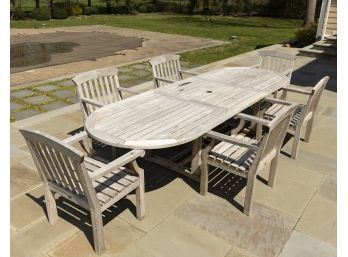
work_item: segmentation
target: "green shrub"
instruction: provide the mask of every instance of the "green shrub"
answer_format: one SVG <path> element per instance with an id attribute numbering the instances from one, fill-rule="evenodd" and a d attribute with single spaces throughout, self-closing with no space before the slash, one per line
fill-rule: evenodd
<path id="1" fill-rule="evenodd" d="M 98 7 L 93 6 L 91 7 L 86 6 L 85 8 L 84 6 L 83 13 L 85 15 L 91 15 L 100 13 L 98 11 Z"/>
<path id="2" fill-rule="evenodd" d="M 156 6 L 153 4 L 141 4 L 141 6 L 140 4 L 138 8 L 137 8 L 140 13 L 151 13 L 156 12 Z"/>
<path id="3" fill-rule="evenodd" d="M 55 6 L 52 10 L 52 18 L 57 19 L 66 19 L 68 17 L 68 13 L 66 9 L 60 8 Z"/>
<path id="4" fill-rule="evenodd" d="M 157 11 L 164 12 L 176 12 L 180 13 L 183 12 L 183 7 L 179 2 L 173 1 L 156 1 L 156 6 L 155 6 Z"/>
<path id="5" fill-rule="evenodd" d="M 25 19 L 26 15 L 24 11 L 20 8 L 16 8 L 13 10 L 12 17 L 12 18 L 16 20 L 20 20 Z"/>
<path id="6" fill-rule="evenodd" d="M 118 6 L 113 6 L 111 9 L 111 13 L 116 14 L 129 14 L 129 10 L 128 6 L 124 5 L 120 5 Z"/>
<path id="7" fill-rule="evenodd" d="M 308 28 L 302 28 L 296 31 L 295 36 L 298 42 L 301 46 L 306 46 L 311 44 L 315 42 L 316 40 L 316 38 L 317 24 L 313 24 Z"/>
<path id="8" fill-rule="evenodd" d="M 75 3 L 77 4 L 71 4 L 68 8 L 68 12 L 69 16 L 78 16 L 82 15 L 83 9 L 83 5 L 79 3 Z"/>
<path id="9" fill-rule="evenodd" d="M 35 8 L 32 12 L 32 18 L 38 20 L 50 20 L 51 15 L 49 9 L 47 8 Z"/>

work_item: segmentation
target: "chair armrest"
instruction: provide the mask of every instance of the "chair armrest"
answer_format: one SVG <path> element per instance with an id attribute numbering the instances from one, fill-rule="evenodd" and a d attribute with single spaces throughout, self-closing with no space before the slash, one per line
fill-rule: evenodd
<path id="1" fill-rule="evenodd" d="M 154 76 L 154 79 L 157 80 L 169 83 L 174 83 L 175 81 L 167 79 Z"/>
<path id="2" fill-rule="evenodd" d="M 258 123 L 265 126 L 268 126 L 270 122 L 268 120 L 257 117 L 250 115 L 242 113 L 240 113 L 236 115 L 235 118 L 247 120 L 249 121 Z"/>
<path id="3" fill-rule="evenodd" d="M 312 90 L 310 91 L 303 89 L 293 87 L 289 86 L 287 87 L 285 87 L 280 90 L 282 90 L 291 92 L 303 94 L 307 95 L 311 95 L 312 94 Z"/>
<path id="4" fill-rule="evenodd" d="M 292 73 L 292 69 L 289 69 L 287 70 L 280 73 L 286 75 L 284 76 L 288 76 Z"/>
<path id="5" fill-rule="evenodd" d="M 81 101 L 84 103 L 89 104 L 95 106 L 99 108 L 104 106 L 104 104 L 95 100 L 89 99 L 84 97 L 80 97 Z"/>
<path id="6" fill-rule="evenodd" d="M 264 102 L 268 102 L 273 104 L 277 104 L 288 105 L 286 106 L 290 105 L 294 105 L 292 104 L 298 105 L 297 103 L 293 102 L 292 102 L 285 100 L 273 98 L 271 98 L 268 97 L 264 99 Z"/>
<path id="7" fill-rule="evenodd" d="M 121 167 L 133 161 L 139 157 L 143 157 L 145 155 L 145 151 L 143 150 L 133 150 L 129 152 L 116 159 L 113 161 L 98 169 L 90 175 L 91 180 L 95 180 L 103 176 L 111 171 L 111 169 L 116 169 Z"/>
<path id="8" fill-rule="evenodd" d="M 138 91 L 133 89 L 121 87 L 119 87 L 119 90 L 123 92 L 125 92 L 136 95 L 137 94 L 142 93 Z"/>
<path id="9" fill-rule="evenodd" d="M 81 131 L 83 132 L 80 132 L 62 141 L 65 143 L 71 145 L 77 142 L 78 142 L 88 139 L 88 136 L 86 132 L 85 131 Z"/>
<path id="10" fill-rule="evenodd" d="M 181 70 L 178 72 L 190 75 L 194 75 L 192 76 L 196 75 L 199 75 L 199 73 L 193 72 L 191 71 Z"/>
<path id="11" fill-rule="evenodd" d="M 240 146 L 248 148 L 252 150 L 258 150 L 258 146 L 251 144 L 243 140 L 238 139 L 224 134 L 213 131 L 210 131 L 205 134 L 206 137 L 209 137 L 217 140 L 222 141 L 233 144 L 240 145 Z"/>

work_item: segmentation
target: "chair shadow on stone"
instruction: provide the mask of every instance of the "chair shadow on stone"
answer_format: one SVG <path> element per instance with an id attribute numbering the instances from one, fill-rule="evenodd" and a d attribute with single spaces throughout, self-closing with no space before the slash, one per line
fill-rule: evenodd
<path id="1" fill-rule="evenodd" d="M 90 212 L 82 208 L 78 205 L 74 203 L 63 197 L 59 197 L 56 201 L 57 209 L 59 218 L 63 219 L 82 231 L 89 242 L 91 246 L 94 246 L 92 229 L 91 222 Z M 136 209 L 133 203 L 128 199 L 124 198 L 103 212 L 103 227 L 107 224 L 120 214 L 126 210 L 130 210 L 134 216 L 134 219 L 136 219 Z M 36 197 L 30 194 L 31 193 L 26 193 L 26 195 L 40 206 L 45 214 L 48 221 L 48 217 L 44 196 Z"/>

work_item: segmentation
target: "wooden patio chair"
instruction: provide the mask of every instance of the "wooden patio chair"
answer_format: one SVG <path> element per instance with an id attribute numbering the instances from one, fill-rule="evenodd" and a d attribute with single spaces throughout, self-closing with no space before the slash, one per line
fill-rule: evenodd
<path id="1" fill-rule="evenodd" d="M 289 126 L 289 130 L 294 131 L 294 140 L 292 148 L 291 157 L 296 159 L 298 152 L 302 128 L 306 127 L 304 141 L 309 142 L 310 137 L 313 125 L 315 114 L 320 98 L 325 87 L 330 77 L 326 76 L 319 81 L 311 90 L 304 89 L 297 87 L 291 86 L 281 89 L 286 92 L 291 92 L 301 94 L 308 96 L 307 100 L 305 104 L 299 104 L 290 122 Z M 276 116 L 278 111 L 279 106 L 275 104 L 265 112 L 264 118 L 268 120 L 272 120 L 275 114 Z M 282 94 L 283 101 L 286 97 L 286 94 Z"/>
<path id="2" fill-rule="evenodd" d="M 260 58 L 259 59 L 259 64 L 252 67 L 274 71 L 285 75 L 289 77 L 289 81 L 290 81 L 294 64 L 294 63 L 296 56 L 282 51 L 268 50 L 259 50 L 258 53 Z"/>
<path id="3" fill-rule="evenodd" d="M 85 156 L 78 150 L 70 145 L 74 143 L 83 140 L 87 137 L 85 131 L 79 134 L 71 137 L 63 141 L 42 132 L 20 129 L 20 130 L 26 141 L 41 178 L 44 183 L 44 192 L 48 218 L 50 224 L 54 225 L 58 218 L 55 197 L 56 194 L 70 200 L 85 209 L 90 211 L 93 233 L 94 247 L 97 254 L 102 254 L 105 250 L 105 246 L 103 232 L 102 212 L 107 209 L 134 190 L 136 190 L 136 215 L 139 220 L 143 219 L 145 214 L 144 195 L 144 176 L 143 171 L 136 163 L 136 158 L 144 156 L 145 152 L 142 150 L 132 150 L 121 157 L 107 164 L 98 161 Z M 129 164 L 129 169 L 123 166 Z"/>
<path id="4" fill-rule="evenodd" d="M 122 92 L 126 92 L 132 94 L 137 94 L 140 92 L 126 88 L 120 86 L 118 78 L 118 69 L 115 67 L 109 67 L 90 71 L 80 74 L 72 79 L 77 87 L 77 91 L 83 114 L 84 119 L 97 109 L 105 105 L 113 103 L 122 100 L 123 98 Z"/>
<path id="5" fill-rule="evenodd" d="M 186 71 L 182 70 L 180 64 L 180 56 L 178 55 L 162 55 L 164 56 L 157 57 L 151 60 L 150 63 L 152 68 L 153 74 L 154 87 L 157 88 L 165 85 L 169 83 L 171 83 L 182 80 L 183 78 L 183 74 L 194 75 L 198 75 L 198 73 Z"/>
<path id="6" fill-rule="evenodd" d="M 260 141 L 249 137 L 243 134 L 238 134 L 229 136 L 218 132 L 212 131 L 205 134 L 205 137 L 211 140 L 209 144 L 202 149 L 202 158 L 200 186 L 200 191 L 202 195 L 206 195 L 208 190 L 208 166 L 213 166 L 247 179 L 246 192 L 244 203 L 244 214 L 249 215 L 252 205 L 252 197 L 254 182 L 257 173 L 269 163 L 271 163 L 268 181 L 268 185 L 272 187 L 274 186 L 276 167 L 281 146 L 288 126 L 291 118 L 296 108 L 295 104 L 287 102 L 281 100 L 273 99 L 273 101 L 277 101 L 278 104 L 282 104 L 282 110 L 278 112 L 276 117 L 271 121 L 246 114 L 240 113 L 235 117 L 244 121 L 254 122 L 263 126 L 265 133 Z"/>

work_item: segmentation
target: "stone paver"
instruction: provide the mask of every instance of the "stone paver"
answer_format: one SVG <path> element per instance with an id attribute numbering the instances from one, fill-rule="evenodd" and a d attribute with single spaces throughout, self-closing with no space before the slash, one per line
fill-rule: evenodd
<path id="1" fill-rule="evenodd" d="M 76 227 L 75 227 L 65 220 L 61 219 L 53 226 L 48 223 L 46 219 L 42 219 L 35 223 L 29 228 L 25 231 L 16 234 L 15 239 L 11 241 L 11 247 L 10 245 L 11 253 L 11 257 L 44 257 L 43 252 L 47 249 L 52 247 L 69 236 L 76 231 Z"/>
<path id="2" fill-rule="evenodd" d="M 26 97 L 32 94 L 33 92 L 31 90 L 23 89 L 22 90 L 18 90 L 14 91 L 11 92 L 11 96 L 18 98 L 21 98 Z"/>
<path id="3" fill-rule="evenodd" d="M 224 256 L 230 250 L 230 245 L 224 241 L 197 227 L 187 223 L 175 217 L 171 216 L 150 232 L 143 237 L 137 244 L 139 246 L 155 256 L 178 257 L 176 256 L 187 257 L 215 257 Z"/>
<path id="4" fill-rule="evenodd" d="M 18 163 L 11 166 L 10 183 L 10 193 L 11 199 L 15 197 L 19 196 L 28 191 L 32 188 L 41 184 L 41 182 L 38 174 L 36 170 L 31 169 L 21 164 L 18 164 Z"/>
<path id="5" fill-rule="evenodd" d="M 224 256 L 227 257 L 259 257 L 243 249 L 241 249 L 235 246 L 232 246 L 232 249 Z"/>
<path id="6" fill-rule="evenodd" d="M 272 188 L 259 181 L 256 182 L 254 186 L 254 201 L 258 202 L 264 205 L 277 210 L 281 211 L 290 215 L 294 217 L 299 218 L 310 200 L 314 194 L 317 188 L 307 186 L 302 183 L 297 183 L 287 178 L 279 176 L 276 181 L 275 186 Z M 244 197 L 245 193 L 245 187 L 240 194 Z M 266 181 L 269 176 L 265 176 Z"/>
<path id="7" fill-rule="evenodd" d="M 333 176 L 330 176 L 326 175 L 322 183 L 319 188 L 319 194 L 324 197 L 328 199 L 333 201 L 337 201 L 337 178 Z"/>
<path id="8" fill-rule="evenodd" d="M 43 92 L 48 92 L 53 90 L 57 90 L 58 88 L 57 86 L 50 84 L 46 84 L 48 85 L 43 85 L 34 87 L 34 88 L 39 90 Z"/>
<path id="9" fill-rule="evenodd" d="M 54 102 L 52 103 L 47 104 L 43 106 L 42 105 L 42 109 L 46 110 L 44 111 L 49 111 L 57 109 L 63 107 L 70 105 L 63 102 Z"/>
<path id="10" fill-rule="evenodd" d="M 61 98 L 66 98 L 76 95 L 76 92 L 69 90 L 60 90 L 53 93 L 53 94 L 58 97 Z"/>
<path id="11" fill-rule="evenodd" d="M 31 97 L 25 99 L 25 101 L 31 104 L 37 105 L 38 104 L 42 104 L 48 102 L 55 100 L 54 99 L 48 96 L 44 95 L 40 95 Z"/>
<path id="12" fill-rule="evenodd" d="M 24 110 L 20 112 L 15 112 L 11 113 L 11 116 L 13 116 L 15 120 L 19 120 L 34 116 L 40 114 L 41 112 L 31 109 L 27 109 L 29 110 Z"/>
<path id="13" fill-rule="evenodd" d="M 43 189 L 40 185 L 40 187 L 30 191 L 26 194 L 16 198 L 11 201 L 10 212 L 11 210 L 11 218 L 10 222 L 11 226 L 17 231 L 19 231 L 33 223 L 37 222 L 39 220 L 43 220 L 46 216 L 44 211 L 39 202 L 42 203 L 44 198 L 43 197 Z"/>
<path id="14" fill-rule="evenodd" d="M 336 248 L 333 247 L 318 240 L 297 231 L 294 231 L 291 236 L 289 240 L 282 251 L 279 257 L 301 257 L 299 256 L 308 257 L 336 257 L 337 252 Z"/>
<path id="15" fill-rule="evenodd" d="M 59 85 L 66 86 L 75 86 L 75 83 L 71 80 L 67 80 L 59 83 L 61 84 Z"/>
<path id="16" fill-rule="evenodd" d="M 10 104 L 10 109 L 11 111 L 16 110 L 23 108 L 23 105 L 13 102 Z"/>
<path id="17" fill-rule="evenodd" d="M 104 234 L 106 247 L 106 251 L 105 256 L 114 256 L 120 253 L 133 243 L 143 236 L 143 232 L 135 228 L 129 224 L 123 221 L 116 218 L 109 223 L 104 226 Z M 51 257 L 84 257 L 97 256 L 94 251 L 93 246 L 86 237 L 84 233 L 79 231 L 51 250 L 47 251 L 47 255 Z M 92 239 L 90 231 L 93 229 L 89 228 L 88 234 L 90 239 Z"/>
<path id="18" fill-rule="evenodd" d="M 134 213 L 127 208 L 119 217 L 131 223 L 135 226 L 144 231 L 148 232 L 161 222 L 165 218 L 171 213 L 181 204 L 188 199 L 194 197 L 197 193 L 193 191 L 191 187 L 186 184 L 185 182 L 178 178 L 173 181 L 155 190 L 147 192 L 145 196 L 146 206 L 146 217 L 143 221 L 139 221 L 134 217 Z M 132 195 L 128 197 L 134 205 L 135 201 L 135 197 L 136 196 Z"/>
<path id="19" fill-rule="evenodd" d="M 186 202 L 179 208 L 175 211 L 175 215 L 185 221 L 195 225 L 221 238 L 238 247 L 246 250 L 258 256 L 264 256 L 271 257 L 276 256 L 285 244 L 292 230 L 296 223 L 296 219 L 286 214 L 259 204 L 255 202 L 253 207 L 252 214 L 248 216 L 244 214 L 231 203 L 233 199 L 226 199 L 209 194 L 206 197 L 198 196 L 192 200 Z M 239 203 L 244 203 L 239 198 Z"/>
<path id="20" fill-rule="evenodd" d="M 336 246 L 337 236 L 337 222 L 336 218 L 337 214 L 337 206 L 336 202 L 331 201 L 318 195 L 317 194 L 309 204 L 307 208 L 296 227 L 296 230 L 300 231 L 304 233 L 320 240 L 328 243 L 333 246 Z"/>

